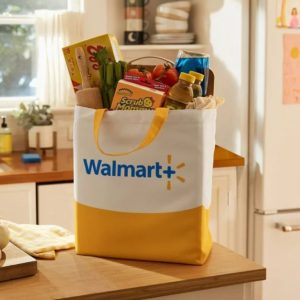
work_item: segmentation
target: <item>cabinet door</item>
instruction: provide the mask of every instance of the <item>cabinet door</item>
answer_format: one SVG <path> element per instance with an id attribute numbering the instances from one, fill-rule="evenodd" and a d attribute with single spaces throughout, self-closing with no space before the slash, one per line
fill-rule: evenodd
<path id="1" fill-rule="evenodd" d="M 73 183 L 60 183 L 56 184 L 46 184 L 38 185 L 38 223 L 43 225 L 50 224 L 59 225 L 72 232 L 74 232 L 74 206 L 73 187 Z"/>
<path id="2" fill-rule="evenodd" d="M 291 212 L 268 215 L 254 214 L 255 226 L 255 237 L 253 246 L 255 250 L 255 261 L 260 264 L 266 267 L 267 271 L 267 280 L 260 283 L 255 283 L 254 296 L 252 299 L 259 300 L 280 300 L 284 299 L 293 300 L 300 300 L 300 261 L 299 257 L 300 251 L 300 233 L 299 229 L 300 223 L 300 211 Z M 296 228 L 284 232 L 278 224 L 287 226 L 287 224 Z"/>
<path id="3" fill-rule="evenodd" d="M 237 227 L 237 187 L 236 168 L 232 167 L 226 168 L 214 169 L 213 178 L 213 182 L 212 201 L 210 209 L 210 227 L 212 235 L 214 241 L 219 243 L 233 250 L 237 251 L 237 244 L 236 242 L 238 238 L 236 229 Z"/>
<path id="4" fill-rule="evenodd" d="M 0 218 L 2 218 L 16 223 L 25 224 L 36 224 L 36 202 L 35 193 L 36 195 L 35 183 L 24 183 L 20 184 L 10 184 L 0 185 Z"/>

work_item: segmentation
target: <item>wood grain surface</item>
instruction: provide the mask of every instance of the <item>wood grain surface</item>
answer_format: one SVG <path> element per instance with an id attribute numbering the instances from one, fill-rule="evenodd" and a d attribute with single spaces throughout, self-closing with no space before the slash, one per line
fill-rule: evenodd
<path id="1" fill-rule="evenodd" d="M 22 163 L 21 156 L 22 153 L 18 152 L 5 156 L 0 156 L 0 163 L 5 163 L 6 166 L 5 171 L 0 173 L 0 184 L 34 182 L 73 181 L 73 153 L 72 149 L 60 149 L 55 156 L 45 156 L 40 163 Z M 214 156 L 214 168 L 240 166 L 244 166 L 244 158 L 219 146 L 216 146 Z"/>
<path id="2" fill-rule="evenodd" d="M 34 275 L 37 271 L 37 261 L 33 258 L 12 244 L 10 243 L 3 249 L 2 256 L 0 260 L 0 282 L 13 279 Z M 1 300 L 1 294 L 0 297 Z"/>
<path id="3" fill-rule="evenodd" d="M 59 252 L 55 261 L 38 260 L 38 268 L 39 272 L 34 276 L 13 281 L 0 283 L 0 294 L 3 299 L 25 300 L 32 299 L 137 299 L 174 294 L 244 283 L 254 281 L 263 280 L 267 277 L 265 268 L 215 243 L 212 252 L 206 264 L 202 266 L 197 266 L 163 263 L 109 259 L 105 259 L 93 257 L 76 255 L 73 250 Z"/>
<path id="4" fill-rule="evenodd" d="M 41 163 L 23 163 L 21 159 L 21 152 L 15 152 L 9 155 L 0 157 L 0 161 L 6 164 L 9 169 L 4 172 L 0 173 L 0 184 L 13 183 L 36 182 L 70 181 L 73 180 L 73 153 L 72 149 L 60 149 L 55 156 L 43 156 Z"/>

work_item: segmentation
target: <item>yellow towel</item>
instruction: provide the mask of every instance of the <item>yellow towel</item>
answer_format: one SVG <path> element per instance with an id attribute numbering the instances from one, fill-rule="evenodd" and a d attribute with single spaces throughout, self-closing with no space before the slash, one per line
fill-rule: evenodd
<path id="1" fill-rule="evenodd" d="M 74 240 L 74 235 L 69 232 L 63 228 L 59 226 L 53 225 L 40 225 L 22 224 L 18 224 L 8 221 L 2 220 L 2 222 L 8 226 L 10 234 L 10 241 L 18 247 L 30 255 L 38 258 L 49 259 L 55 259 L 55 250 L 60 250 L 74 248 L 75 245 Z"/>

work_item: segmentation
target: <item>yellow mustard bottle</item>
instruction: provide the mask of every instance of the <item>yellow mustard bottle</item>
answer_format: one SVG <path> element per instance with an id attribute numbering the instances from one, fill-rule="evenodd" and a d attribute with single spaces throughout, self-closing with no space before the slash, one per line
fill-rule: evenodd
<path id="1" fill-rule="evenodd" d="M 201 85 L 203 80 L 204 80 L 204 75 L 200 73 L 194 71 L 190 71 L 189 74 L 194 76 L 195 77 L 195 81 L 193 85 L 192 84 L 193 92 L 193 97 L 195 98 L 199 97 L 202 97 L 203 94 Z"/>
<path id="2" fill-rule="evenodd" d="M 2 120 L 0 130 L 0 154 L 8 154 L 12 152 L 12 135 L 11 131 L 8 126 L 6 122 L 6 117 L 2 115 L 1 120 Z"/>
<path id="3" fill-rule="evenodd" d="M 179 77 L 179 81 L 174 85 L 172 87 L 169 92 L 165 102 L 164 106 L 170 109 L 185 109 L 188 103 L 192 101 L 193 101 L 193 92 L 192 85 L 195 81 L 195 77 L 192 75 L 182 72 Z"/>

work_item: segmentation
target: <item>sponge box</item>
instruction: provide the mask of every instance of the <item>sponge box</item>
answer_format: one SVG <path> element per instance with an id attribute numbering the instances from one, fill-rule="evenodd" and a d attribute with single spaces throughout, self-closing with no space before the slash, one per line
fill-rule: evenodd
<path id="1" fill-rule="evenodd" d="M 99 65 L 94 55 L 96 53 L 100 50 L 105 47 L 107 49 L 109 58 L 114 62 L 118 62 L 118 61 L 123 59 L 119 46 L 118 42 L 115 36 L 111 34 L 105 34 L 64 47 L 63 52 L 67 66 L 72 82 L 75 92 L 82 89 L 82 76 L 81 76 L 79 63 L 84 61 L 84 68 L 86 68 L 87 76 L 89 83 L 90 87 L 99 87 L 100 80 L 99 71 Z M 81 56 L 85 56 L 78 58 L 77 56 L 79 52 Z"/>
<path id="2" fill-rule="evenodd" d="M 162 106 L 164 102 L 165 97 L 165 93 L 154 89 L 143 86 L 130 82 L 121 79 L 118 83 L 114 96 L 112 103 L 111 108 L 117 110 L 147 110 L 156 108 Z"/>

